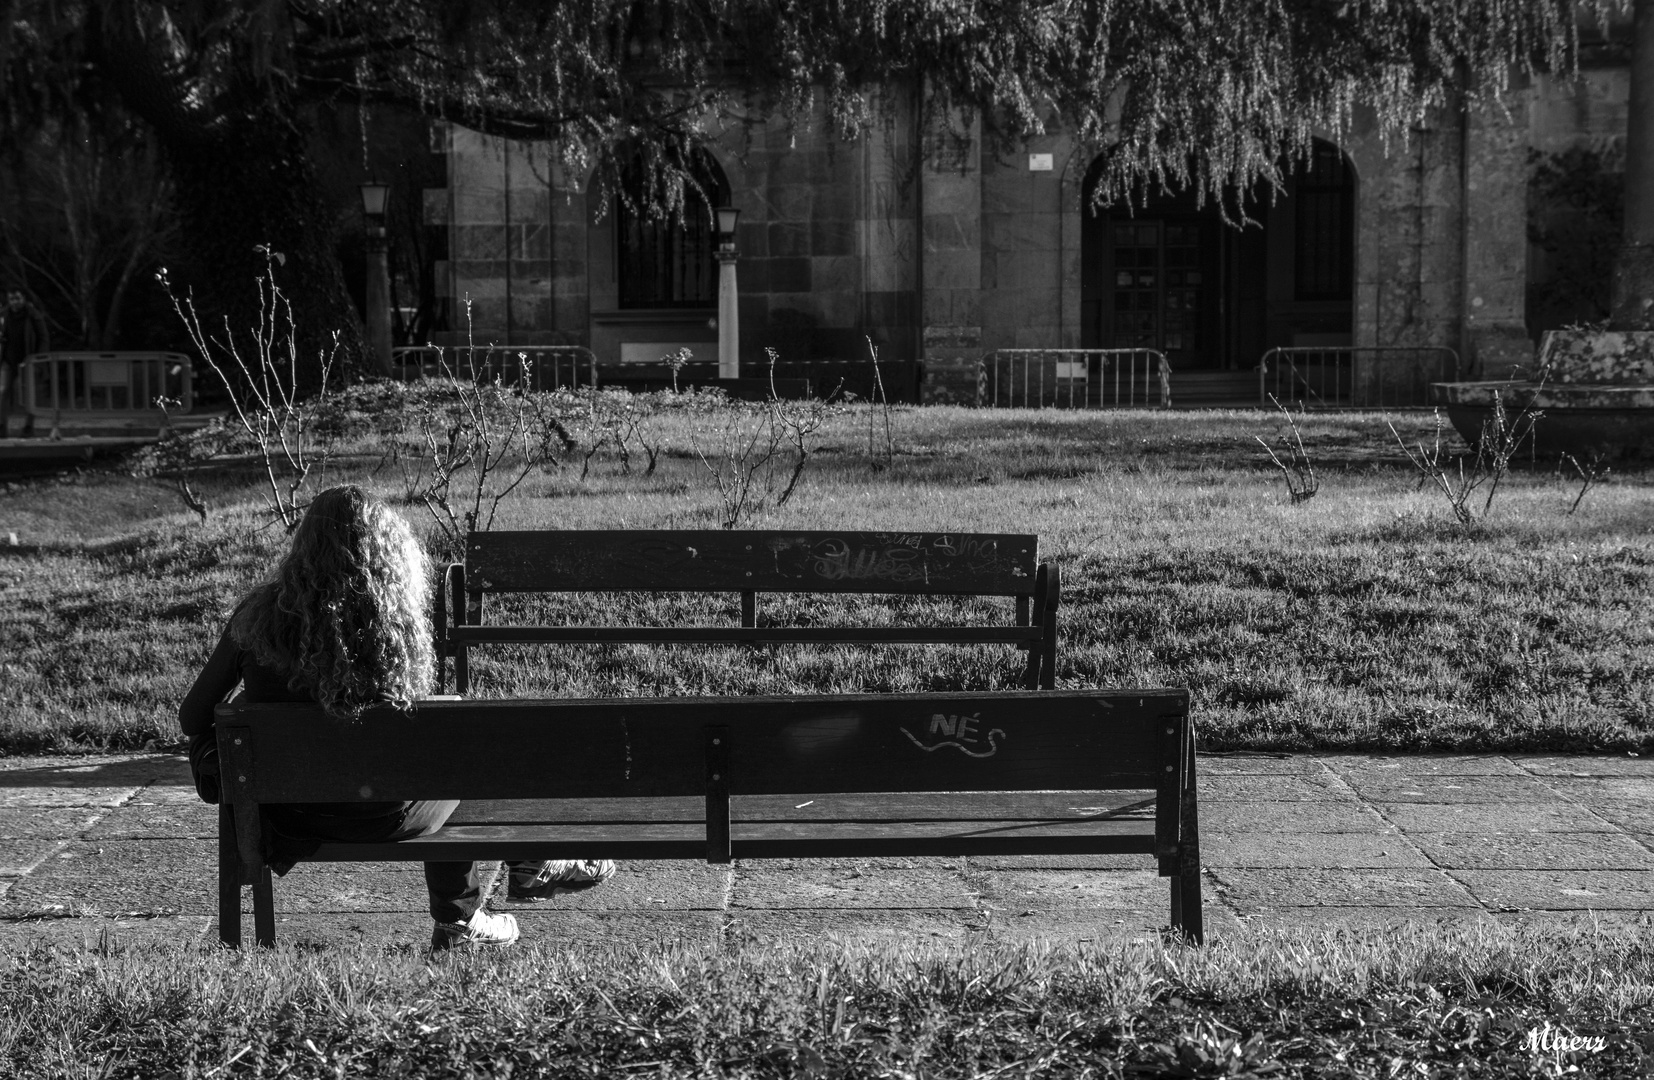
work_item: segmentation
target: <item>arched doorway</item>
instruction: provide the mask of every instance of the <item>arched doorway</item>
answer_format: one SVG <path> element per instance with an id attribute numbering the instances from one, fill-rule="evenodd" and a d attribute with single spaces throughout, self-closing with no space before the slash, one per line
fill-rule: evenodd
<path id="1" fill-rule="evenodd" d="M 1081 190 L 1081 342 L 1087 348 L 1153 348 L 1164 352 L 1175 371 L 1249 370 L 1270 347 L 1302 345 L 1333 346 L 1352 344 L 1356 176 L 1346 156 L 1331 143 L 1315 139 L 1310 158 L 1289 170 L 1282 194 L 1263 189 L 1248 198 L 1245 209 L 1255 223 L 1242 229 L 1225 223 L 1213 199 L 1199 200 L 1193 191 L 1154 194 L 1134 207 L 1108 206 L 1092 209 L 1091 198 L 1102 173 L 1103 157 L 1093 162 Z"/>
<path id="2" fill-rule="evenodd" d="M 728 204 L 729 186 L 725 173 L 709 153 L 697 149 L 691 161 L 694 184 L 684 184 L 680 212 L 665 217 L 644 210 L 650 199 L 641 162 L 636 160 L 621 172 L 624 196 L 615 200 L 618 306 L 622 309 L 671 309 L 715 307 L 717 300 L 717 278 L 713 208 Z M 656 201 L 665 199 L 660 193 L 653 193 Z"/>

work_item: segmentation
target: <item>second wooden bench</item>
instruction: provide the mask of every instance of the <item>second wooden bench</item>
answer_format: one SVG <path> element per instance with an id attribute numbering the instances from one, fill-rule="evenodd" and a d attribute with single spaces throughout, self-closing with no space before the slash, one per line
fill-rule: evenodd
<path id="1" fill-rule="evenodd" d="M 457 691 L 467 693 L 470 683 L 469 650 L 478 645 L 541 643 L 772 644 L 787 643 L 1010 644 L 1029 652 L 1021 684 L 1027 689 L 1053 688 L 1060 586 L 1056 564 L 1037 561 L 1037 536 L 1009 534 L 724 531 L 558 530 L 477 532 L 467 542 L 466 561 L 446 566 L 437 615 L 438 658 L 453 657 Z M 504 624 L 486 621 L 485 598 L 491 594 L 578 592 L 727 592 L 741 595 L 740 626 L 620 626 Z M 920 596 L 1008 597 L 1014 601 L 1013 622 L 998 625 L 810 626 L 760 624 L 757 599 L 760 593 L 874 593 Z"/>

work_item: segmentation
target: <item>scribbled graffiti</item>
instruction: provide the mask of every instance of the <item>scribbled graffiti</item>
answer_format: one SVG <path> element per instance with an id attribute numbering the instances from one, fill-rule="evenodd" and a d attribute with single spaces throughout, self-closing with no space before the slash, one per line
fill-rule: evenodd
<path id="1" fill-rule="evenodd" d="M 828 580 L 875 580 L 901 582 L 927 580 L 924 552 L 909 547 L 853 547 L 843 539 L 833 538 L 818 543 L 811 552 L 812 568 L 816 576 Z"/>

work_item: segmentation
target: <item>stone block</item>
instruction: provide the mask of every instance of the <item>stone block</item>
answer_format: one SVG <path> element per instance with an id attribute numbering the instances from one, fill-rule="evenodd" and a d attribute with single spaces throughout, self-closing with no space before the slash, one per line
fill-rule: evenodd
<path id="1" fill-rule="evenodd" d="M 831 294 L 855 295 L 861 291 L 861 260 L 853 256 L 818 256 L 811 258 L 811 287 L 818 295 Z"/>
<path id="2" fill-rule="evenodd" d="M 927 292 L 934 290 L 975 290 L 980 288 L 981 274 L 981 263 L 977 252 L 968 250 L 953 252 L 928 254 L 924 262 L 924 286 Z"/>
<path id="3" fill-rule="evenodd" d="M 455 225 L 450 230 L 453 246 L 453 257 L 454 262 L 471 261 L 499 260 L 504 258 L 507 250 L 507 230 L 502 226 L 495 224 L 483 225 Z"/>
<path id="4" fill-rule="evenodd" d="M 927 325 L 924 329 L 923 341 L 927 350 L 934 349 L 954 350 L 962 348 L 971 349 L 978 347 L 982 332 L 980 326 L 955 325 Z"/>
<path id="5" fill-rule="evenodd" d="M 1550 381 L 1565 384 L 1601 385 L 1654 385 L 1654 331 L 1562 331 L 1546 331 L 1541 338 L 1537 366 L 1546 372 Z"/>
<path id="6" fill-rule="evenodd" d="M 815 189 L 812 205 L 812 217 L 824 220 L 853 220 L 861 213 L 861 195 L 860 186 L 852 176 L 847 180 L 819 185 Z"/>
<path id="7" fill-rule="evenodd" d="M 772 256 L 806 256 L 811 254 L 811 223 L 807 221 L 791 220 L 768 223 L 767 228 L 767 253 Z"/>
<path id="8" fill-rule="evenodd" d="M 968 941 L 978 936 L 982 925 L 975 911 L 952 908 L 900 910 L 840 910 L 806 908 L 777 910 L 759 909 L 733 911 L 727 919 L 723 938 L 729 948 L 792 946 L 802 941 L 845 946 L 874 944 L 903 945 L 919 941 L 934 943 Z"/>
<path id="9" fill-rule="evenodd" d="M 1370 801 L 1389 803 L 1534 803 L 1555 799 L 1556 792 L 1544 782 L 1531 778 L 1508 776 L 1485 777 L 1465 776 L 1426 776 L 1397 772 L 1364 772 L 1349 775 L 1344 779 L 1359 796 Z"/>
<path id="10" fill-rule="evenodd" d="M 751 269 L 746 273 L 738 273 L 742 281 L 742 292 L 750 290 L 774 293 L 807 292 L 813 288 L 811 259 L 804 257 L 770 257 L 762 259 L 751 260 Z"/>
<path id="11" fill-rule="evenodd" d="M 927 212 L 923 222 L 926 253 L 942 253 L 969 252 L 973 254 L 981 247 L 980 219 L 961 214 L 944 214 Z"/>
<path id="12" fill-rule="evenodd" d="M 959 215 L 967 217 L 979 217 L 981 212 L 981 190 L 974 177 L 940 176 L 927 171 L 924 177 L 923 205 L 926 216 L 937 215 Z"/>
<path id="13" fill-rule="evenodd" d="M 1358 803 L 1289 801 L 1261 802 L 1244 803 L 1214 802 L 1200 806 L 1202 829 L 1218 833 L 1237 833 L 1243 831 L 1309 833 L 1395 833 L 1396 829 L 1370 807 Z"/>
<path id="14" fill-rule="evenodd" d="M 1056 324 L 1056 294 L 1052 291 L 1035 288 L 1006 288 L 984 289 L 981 303 L 982 323 L 1008 335 L 1018 328 L 1036 325 L 1047 326 Z"/>
<path id="15" fill-rule="evenodd" d="M 986 253 L 1042 251 L 1055 252 L 1061 245 L 1061 220 L 1056 212 L 1013 214 L 1003 213 L 989 214 L 985 212 L 982 218 L 983 248 Z"/>
<path id="16" fill-rule="evenodd" d="M 818 217 L 810 222 L 810 252 L 817 256 L 853 256 L 857 254 L 857 241 L 859 233 L 859 222 L 853 219 L 823 219 Z"/>
<path id="17" fill-rule="evenodd" d="M 770 222 L 805 222 L 810 220 L 814 198 L 814 190 L 810 185 L 801 183 L 777 183 L 772 179 L 771 185 L 759 194 L 764 216 Z"/>
<path id="18" fill-rule="evenodd" d="M 982 260 L 983 272 L 982 287 L 986 290 L 1015 290 L 1026 296 L 1041 292 L 1047 298 L 1039 303 L 1041 307 L 1051 309 L 1051 321 L 1055 321 L 1055 308 L 1061 285 L 1058 273 L 1058 263 L 1055 251 L 999 251 L 984 253 Z"/>
<path id="19" fill-rule="evenodd" d="M 981 891 L 980 902 L 1005 914 L 1027 910 L 1089 912 L 1100 910 L 1130 910 L 1145 911 L 1167 908 L 1169 904 L 1168 884 L 1150 866 L 1134 870 L 1107 871 L 1093 870 L 1019 870 L 987 871 L 973 874 L 972 879 Z"/>
<path id="20" fill-rule="evenodd" d="M 1234 801 L 1248 802 L 1261 801 L 1330 801 L 1350 803 L 1356 798 L 1348 786 L 1332 774 L 1324 771 L 1306 774 L 1243 774 L 1206 771 L 1203 763 L 1199 782 L 1199 798 L 1203 806 L 1209 802 Z"/>
<path id="21" fill-rule="evenodd" d="M 772 254 L 770 243 L 770 231 L 773 224 L 762 221 L 746 221 L 744 214 L 737 226 L 737 251 L 742 258 L 762 258 Z"/>
<path id="22" fill-rule="evenodd" d="M 508 234 L 511 245 L 511 258 L 515 260 L 527 260 L 548 261 L 551 257 L 552 230 L 550 225 L 543 223 L 512 225 Z"/>

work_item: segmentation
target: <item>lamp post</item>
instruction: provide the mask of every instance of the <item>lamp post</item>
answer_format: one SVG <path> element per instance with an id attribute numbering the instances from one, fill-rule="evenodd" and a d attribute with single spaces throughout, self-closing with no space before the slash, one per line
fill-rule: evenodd
<path id="1" fill-rule="evenodd" d="M 720 265 L 718 295 L 718 350 L 720 379 L 733 379 L 739 377 L 739 326 L 736 263 L 738 256 L 735 244 L 735 234 L 740 211 L 733 207 L 725 206 L 716 209 L 717 228 L 720 235 L 717 257 Z"/>
<path id="2" fill-rule="evenodd" d="M 365 314 L 369 351 L 378 374 L 388 376 L 393 374 L 388 246 L 385 214 L 389 191 L 389 185 L 372 180 L 359 186 L 366 225 L 366 271 Z"/>

